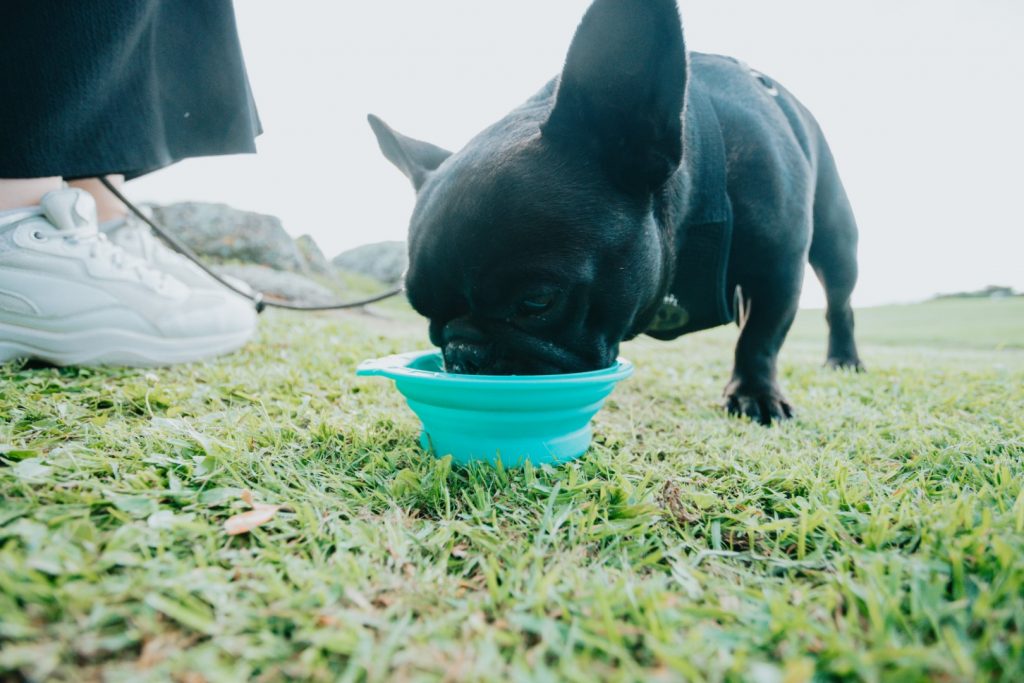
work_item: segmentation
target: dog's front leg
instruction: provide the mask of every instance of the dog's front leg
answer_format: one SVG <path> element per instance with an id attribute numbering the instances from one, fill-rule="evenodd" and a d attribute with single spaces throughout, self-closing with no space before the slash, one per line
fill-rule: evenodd
<path id="1" fill-rule="evenodd" d="M 777 381 L 777 356 L 798 309 L 800 280 L 794 283 L 764 282 L 737 289 L 736 303 L 738 319 L 741 329 L 736 348 L 732 377 L 724 392 L 726 409 L 733 415 L 746 416 L 766 427 L 774 421 L 791 418 L 794 410 L 782 393 Z"/>

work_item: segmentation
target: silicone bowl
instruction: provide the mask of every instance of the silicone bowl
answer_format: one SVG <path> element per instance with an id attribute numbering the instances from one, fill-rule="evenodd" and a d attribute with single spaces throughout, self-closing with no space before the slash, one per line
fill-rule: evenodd
<path id="1" fill-rule="evenodd" d="M 591 441 L 591 421 L 618 382 L 633 374 L 633 365 L 623 358 L 607 369 L 582 373 L 530 376 L 466 375 L 445 373 L 441 354 L 435 350 L 397 355 L 361 363 L 356 372 L 362 376 L 381 376 L 392 379 L 422 423 L 421 445 L 436 456 L 451 455 L 456 463 L 486 462 L 511 467 L 521 467 L 528 459 L 533 465 L 565 463 L 584 455 Z"/>

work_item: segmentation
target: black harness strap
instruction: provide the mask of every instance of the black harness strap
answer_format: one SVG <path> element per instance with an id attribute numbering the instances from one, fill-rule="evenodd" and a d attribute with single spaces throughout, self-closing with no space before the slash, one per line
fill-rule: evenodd
<path id="1" fill-rule="evenodd" d="M 675 243 L 677 257 L 674 281 L 671 290 L 645 334 L 660 339 L 667 339 L 732 322 L 735 316 L 727 291 L 727 274 L 733 227 L 731 206 L 726 191 L 725 147 L 719 120 L 708 95 L 700 83 L 692 83 L 689 89 L 685 116 L 686 140 L 685 152 L 692 169 L 691 205 L 676 230 Z"/>

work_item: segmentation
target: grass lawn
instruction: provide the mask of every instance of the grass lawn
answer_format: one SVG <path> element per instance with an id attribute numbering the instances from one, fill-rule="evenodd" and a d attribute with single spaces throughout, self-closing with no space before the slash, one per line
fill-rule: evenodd
<path id="1" fill-rule="evenodd" d="M 618 389 L 596 421 L 596 444 L 582 460 L 559 469 L 454 469 L 417 449 L 417 423 L 389 382 L 352 376 L 359 359 L 428 346 L 424 326 L 394 303 L 380 309 L 387 317 L 266 314 L 258 340 L 240 353 L 213 363 L 151 371 L 0 368 L 0 680 L 136 681 L 345 680 L 716 680 L 796 683 L 814 680 L 1024 680 L 1024 300 L 948 302 L 862 311 L 861 343 L 869 374 L 855 375 L 823 371 L 824 337 L 819 311 L 802 316 L 782 357 L 783 385 L 799 412 L 794 422 L 770 430 L 724 416 L 717 405 L 729 371 L 734 330 L 723 329 L 669 343 L 641 340 L 623 346 L 638 372 Z M 245 489 L 255 502 L 284 506 L 250 534 L 228 536 L 225 521 L 249 509 Z"/>

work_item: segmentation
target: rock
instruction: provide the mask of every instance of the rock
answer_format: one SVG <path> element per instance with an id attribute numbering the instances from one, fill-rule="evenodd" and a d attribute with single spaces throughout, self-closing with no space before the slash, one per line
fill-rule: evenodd
<path id="1" fill-rule="evenodd" d="M 300 274 L 278 270 L 260 265 L 245 265 L 227 264 L 214 267 L 219 274 L 232 276 L 241 279 L 263 294 L 269 299 L 277 299 L 290 302 L 314 305 L 326 305 L 338 301 L 340 297 L 323 286 Z"/>
<path id="2" fill-rule="evenodd" d="M 307 272 L 311 270 L 299 247 L 284 230 L 279 219 L 272 216 L 237 210 L 223 204 L 187 202 L 153 207 L 154 220 L 184 242 L 201 256 L 222 260 L 233 260 L 264 265 L 281 270 L 296 272 Z"/>
<path id="3" fill-rule="evenodd" d="M 395 241 L 387 241 L 361 246 L 344 252 L 333 259 L 332 263 L 340 269 L 365 275 L 385 283 L 394 283 L 400 281 L 408 265 L 407 247 L 405 242 Z"/>
<path id="4" fill-rule="evenodd" d="M 304 259 L 307 266 L 310 271 L 318 274 L 331 276 L 332 272 L 331 264 L 326 258 L 314 239 L 309 235 L 302 235 L 294 241 Z"/>

